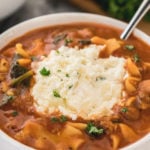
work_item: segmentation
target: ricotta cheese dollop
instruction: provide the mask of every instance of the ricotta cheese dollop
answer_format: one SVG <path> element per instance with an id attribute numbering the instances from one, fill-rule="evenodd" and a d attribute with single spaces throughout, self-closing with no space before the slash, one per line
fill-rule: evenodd
<path id="1" fill-rule="evenodd" d="M 60 47 L 57 51 L 53 49 L 48 56 L 43 58 L 40 62 L 33 63 L 32 65 L 35 72 L 35 83 L 31 91 L 31 93 L 34 99 L 34 105 L 37 111 L 38 112 L 44 114 L 51 114 L 57 112 L 63 115 L 66 115 L 74 120 L 78 117 L 85 119 L 97 119 L 103 116 L 110 115 L 112 112 L 112 107 L 121 100 L 122 96 L 123 86 L 123 81 L 126 73 L 125 66 L 126 59 L 112 56 L 108 58 L 99 58 L 99 54 L 101 50 L 103 50 L 104 46 L 91 45 L 82 49 L 65 47 L 65 46 Z M 50 73 L 46 75 L 42 75 L 41 71 L 43 68 Z"/>

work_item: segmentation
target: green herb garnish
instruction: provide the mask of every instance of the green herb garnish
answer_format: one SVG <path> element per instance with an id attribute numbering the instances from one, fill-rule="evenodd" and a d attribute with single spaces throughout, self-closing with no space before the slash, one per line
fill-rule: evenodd
<path id="1" fill-rule="evenodd" d="M 49 76 L 50 74 L 50 70 L 48 70 L 44 67 L 40 70 L 40 74 L 44 76 Z"/>
<path id="2" fill-rule="evenodd" d="M 74 86 L 72 85 L 71 85 L 67 88 L 70 89 Z"/>
<path id="3" fill-rule="evenodd" d="M 60 68 L 58 71 L 57 69 L 57 72 L 61 72 Z"/>
<path id="4" fill-rule="evenodd" d="M 56 123 L 56 122 L 63 123 L 67 121 L 67 117 L 63 115 L 59 116 L 61 117 L 53 117 L 51 118 L 51 122 Z"/>
<path id="5" fill-rule="evenodd" d="M 121 20 L 128 21 L 132 18 L 136 11 L 139 7 L 142 1 L 143 0 L 96 0 L 96 1 L 101 7 L 103 9 L 110 15 L 113 17 L 117 18 Z M 150 21 L 149 11 L 146 16 L 148 17 L 147 19 L 149 18 Z"/>
<path id="6" fill-rule="evenodd" d="M 59 122 L 59 118 L 53 117 L 51 118 L 51 122 L 55 123 L 58 122 Z"/>
<path id="7" fill-rule="evenodd" d="M 61 121 L 62 123 L 67 121 L 67 117 L 63 115 L 61 115 L 60 119 L 60 123 Z"/>
<path id="8" fill-rule="evenodd" d="M 57 90 L 53 90 L 53 96 L 58 98 L 62 98 L 61 97 L 58 91 Z"/>
<path id="9" fill-rule="evenodd" d="M 12 101 L 14 97 L 15 96 L 8 95 L 8 101 Z"/>
<path id="10" fill-rule="evenodd" d="M 140 58 L 138 54 L 135 54 L 133 57 L 135 63 L 139 62 L 140 60 Z"/>
<path id="11" fill-rule="evenodd" d="M 70 77 L 70 76 L 67 72 L 66 77 Z"/>
<path id="12" fill-rule="evenodd" d="M 15 54 L 13 58 L 12 63 L 10 69 L 10 74 L 11 80 L 9 84 L 11 86 L 15 86 L 19 84 L 21 84 L 25 86 L 28 86 L 30 82 L 30 78 L 33 74 L 33 71 L 29 70 L 27 70 L 29 69 L 18 64 L 18 59 L 23 58 L 21 55 L 17 54 Z"/>
<path id="13" fill-rule="evenodd" d="M 13 111 L 12 114 L 13 117 L 16 117 L 19 113 L 17 111 Z"/>
<path id="14" fill-rule="evenodd" d="M 73 42 L 73 40 L 71 39 L 65 39 L 65 43 L 66 47 L 68 44 Z"/>
<path id="15" fill-rule="evenodd" d="M 60 54 L 59 50 L 56 50 L 56 53 L 59 54 Z"/>
<path id="16" fill-rule="evenodd" d="M 94 125 L 94 124 L 90 122 L 89 124 L 88 122 L 86 129 L 85 129 L 88 134 L 92 136 L 99 136 L 103 134 L 104 134 L 104 129 L 103 128 L 99 128 Z"/>
<path id="17" fill-rule="evenodd" d="M 96 81 L 101 80 L 106 80 L 106 78 L 104 77 L 96 77 Z"/>
<path id="18" fill-rule="evenodd" d="M 130 51 L 133 51 L 135 49 L 134 45 L 125 45 L 125 48 Z"/>
<path id="19" fill-rule="evenodd" d="M 12 63 L 10 73 L 11 78 L 13 79 L 18 77 L 24 74 L 28 71 L 28 69 L 16 63 Z"/>
<path id="20" fill-rule="evenodd" d="M 129 109 L 125 107 L 121 109 L 121 112 L 126 113 L 128 110 Z"/>

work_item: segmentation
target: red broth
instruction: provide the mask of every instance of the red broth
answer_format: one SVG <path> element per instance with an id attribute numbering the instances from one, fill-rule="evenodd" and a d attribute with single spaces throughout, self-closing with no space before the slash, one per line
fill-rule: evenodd
<path id="1" fill-rule="evenodd" d="M 129 93 L 125 101 L 124 106 L 115 105 L 113 109 L 114 113 L 113 115 L 104 117 L 98 120 L 91 121 L 78 118 L 75 122 L 65 116 L 62 121 L 62 116 L 55 114 L 52 116 L 38 114 L 36 111 L 33 104 L 34 100 L 30 93 L 30 90 L 35 82 L 32 76 L 33 71 L 25 80 L 18 84 L 12 84 L 12 80 L 17 78 L 24 74 L 29 70 L 31 70 L 31 63 L 33 61 L 39 61 L 39 57 L 42 55 L 49 55 L 50 50 L 57 49 L 63 45 L 67 45 L 68 47 L 72 47 L 76 46 L 83 47 L 91 44 L 91 38 L 97 36 L 105 39 L 106 40 L 113 38 L 120 40 L 119 37 L 121 31 L 117 29 L 103 25 L 78 23 L 78 24 L 55 26 L 39 29 L 28 33 L 14 40 L 1 50 L 0 59 L 0 80 L 1 84 L 0 97 L 0 128 L 13 138 L 25 144 L 35 148 L 45 150 L 54 149 L 75 150 L 73 149 L 86 150 L 111 150 L 126 146 L 140 139 L 150 131 L 150 107 L 150 89 L 148 89 L 150 78 L 150 46 L 146 44 L 136 37 L 132 36 L 126 41 L 122 41 L 121 47 L 113 52 L 112 55 L 119 57 L 130 58 L 138 69 L 140 73 L 140 79 L 135 86 L 136 87 L 136 91 Z M 21 43 L 24 49 L 30 56 L 29 58 L 31 62 L 27 62 L 23 66 L 24 70 L 12 67 L 14 64 L 17 65 L 16 59 L 20 59 L 20 57 L 16 56 L 16 43 Z M 87 130 L 87 125 L 92 122 L 92 127 L 99 131 L 100 127 L 102 127 L 103 131 L 100 135 L 94 134 L 89 134 Z M 125 105 L 129 98 L 135 99 L 129 105 Z M 72 42 L 66 42 L 66 39 L 71 39 Z M 16 71 L 13 75 L 12 68 Z M 128 50 L 127 45 L 131 46 Z M 146 84 L 142 82 L 146 80 Z"/>

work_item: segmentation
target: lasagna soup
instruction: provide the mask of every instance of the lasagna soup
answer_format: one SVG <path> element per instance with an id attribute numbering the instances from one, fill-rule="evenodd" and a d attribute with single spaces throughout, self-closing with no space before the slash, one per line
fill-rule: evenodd
<path id="1" fill-rule="evenodd" d="M 127 41 L 119 40 L 120 30 L 108 26 L 86 23 L 74 24 L 48 27 L 30 32 L 14 40 L 1 50 L 0 59 L 0 128 L 13 138 L 31 147 L 41 150 L 115 150 L 133 143 L 143 137 L 150 132 L 150 99 L 150 46 L 132 35 Z"/>

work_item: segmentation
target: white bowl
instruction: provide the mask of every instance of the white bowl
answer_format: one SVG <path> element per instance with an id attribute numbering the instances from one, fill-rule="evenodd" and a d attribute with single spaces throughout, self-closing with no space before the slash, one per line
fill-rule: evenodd
<path id="1" fill-rule="evenodd" d="M 0 20 L 1 20 L 7 17 L 17 10 L 18 8 L 22 6 L 25 1 L 26 0 L 0 0 Z"/>
<path id="2" fill-rule="evenodd" d="M 39 17 L 32 19 L 29 20 L 19 24 L 9 29 L 0 35 L 0 49 L 7 45 L 9 42 L 18 37 L 26 33 L 35 29 L 41 28 L 53 25 L 63 24 L 74 23 L 82 23 L 80 22 L 87 23 L 85 22 L 90 23 L 89 22 L 102 24 L 109 25 L 109 26 L 121 29 L 123 29 L 128 25 L 120 21 L 110 18 L 98 15 L 91 14 L 85 13 L 61 13 L 59 14 L 53 14 Z M 18 142 L 11 138 L 2 131 L 0 131 L 0 144 L 3 149 L 12 150 L 26 150 L 33 149 Z M 143 138 L 135 143 L 122 149 L 123 150 L 141 150 L 141 149 L 145 150 L 149 150 L 150 148 L 150 133 Z M 150 37 L 141 31 L 137 29 L 135 29 L 133 33 L 135 36 L 143 40 L 144 42 L 149 43 L 150 39 Z"/>

